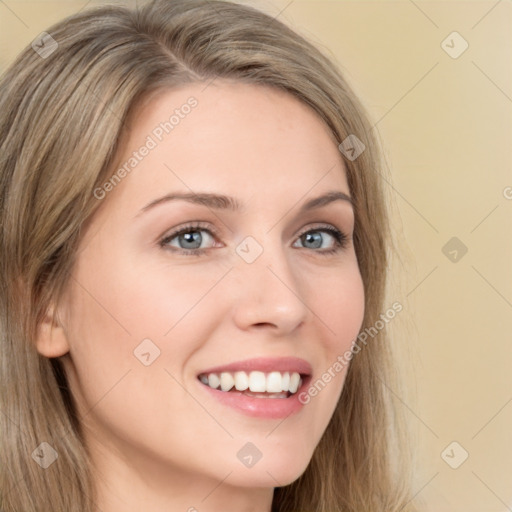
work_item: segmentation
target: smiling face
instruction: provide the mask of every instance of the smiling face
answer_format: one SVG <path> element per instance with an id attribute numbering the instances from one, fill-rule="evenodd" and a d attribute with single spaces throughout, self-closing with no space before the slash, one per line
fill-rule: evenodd
<path id="1" fill-rule="evenodd" d="M 62 360 L 86 430 L 87 445 L 108 481 L 115 467 L 118 475 L 137 475 L 156 488 L 161 483 L 186 486 L 192 475 L 195 486 L 203 483 L 205 496 L 223 478 L 224 486 L 269 488 L 290 483 L 304 471 L 332 415 L 343 386 L 345 370 L 338 373 L 306 406 L 300 403 L 294 387 L 316 381 L 350 347 L 361 327 L 364 310 L 364 292 L 353 243 L 354 215 L 341 156 L 324 123 L 308 107 L 286 93 L 265 87 L 217 80 L 210 85 L 196 84 L 159 94 L 137 112 L 113 173 L 132 158 L 137 159 L 120 182 L 102 189 L 103 204 L 83 234 L 69 286 L 58 310 L 61 326 L 54 329 L 51 341 L 39 339 L 39 351 L 51 356 L 65 354 Z M 179 110 L 168 133 L 161 127 L 192 95 L 198 101 L 193 107 Z M 203 194 L 194 201 L 171 198 L 172 194 Z M 305 208 L 311 200 L 330 193 L 330 200 Z M 224 390 L 214 390 L 217 377 Z M 231 196 L 232 202 L 211 195 Z M 241 392 L 249 384 L 254 393 Z"/>

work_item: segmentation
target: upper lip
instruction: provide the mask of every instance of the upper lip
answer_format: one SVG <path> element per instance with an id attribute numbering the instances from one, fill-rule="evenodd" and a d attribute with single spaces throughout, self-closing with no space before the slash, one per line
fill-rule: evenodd
<path id="1" fill-rule="evenodd" d="M 312 371 L 312 367 L 310 363 L 303 359 L 292 357 L 285 357 L 267 358 L 262 357 L 238 361 L 227 364 L 209 368 L 200 372 L 199 375 L 205 374 L 242 371 L 249 372 L 253 371 L 270 372 L 274 371 L 285 372 L 296 372 L 303 375 L 311 375 Z"/>

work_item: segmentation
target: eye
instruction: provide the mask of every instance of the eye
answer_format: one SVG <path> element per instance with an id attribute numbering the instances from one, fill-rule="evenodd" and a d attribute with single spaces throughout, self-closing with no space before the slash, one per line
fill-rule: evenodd
<path id="1" fill-rule="evenodd" d="M 204 241 L 208 242 L 209 238 L 214 241 L 216 237 L 216 232 L 200 223 L 193 223 L 185 226 L 165 236 L 159 243 L 162 248 L 166 248 L 183 255 L 194 255 L 199 256 L 214 246 L 205 247 L 201 247 Z M 299 236 L 298 241 L 302 241 L 305 249 L 312 249 L 319 254 L 326 255 L 338 252 L 345 248 L 348 242 L 348 237 L 342 232 L 331 225 L 314 228 L 304 232 Z M 331 239 L 331 243 L 329 247 L 322 247 L 325 241 Z M 202 234 L 206 232 L 206 236 Z"/>
<path id="2" fill-rule="evenodd" d="M 323 254 L 331 254 L 339 251 L 346 247 L 349 238 L 342 232 L 332 226 L 323 226 L 315 229 L 310 229 L 299 236 L 298 241 L 302 241 L 307 246 L 304 248 L 320 249 L 325 239 L 325 233 L 333 240 L 333 245 L 321 251 L 314 251 Z"/>
<path id="3" fill-rule="evenodd" d="M 160 242 L 160 247 L 170 247 L 179 253 L 189 255 L 199 255 L 205 252 L 207 248 L 200 247 L 205 238 L 208 239 L 208 236 L 214 240 L 215 236 L 210 229 L 206 229 L 201 223 L 196 223 L 185 226 L 178 230 L 164 237 Z M 176 239 L 178 243 L 178 248 L 170 242 Z M 200 233 L 207 233 L 206 237 Z"/>

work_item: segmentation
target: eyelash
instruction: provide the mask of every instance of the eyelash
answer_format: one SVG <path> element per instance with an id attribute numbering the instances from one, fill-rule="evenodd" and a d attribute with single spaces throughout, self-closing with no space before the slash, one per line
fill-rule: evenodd
<path id="1" fill-rule="evenodd" d="M 347 235 L 336 228 L 326 225 L 303 231 L 298 237 L 299 238 L 308 233 L 313 232 L 328 232 L 335 240 L 335 245 L 332 249 L 316 250 L 312 250 L 326 256 L 336 253 L 346 248 L 348 241 Z M 169 248 L 168 243 L 175 238 L 183 234 L 196 231 L 206 231 L 214 238 L 216 238 L 218 234 L 215 229 L 207 228 L 201 223 L 193 223 L 183 227 L 176 231 L 167 235 L 158 242 L 161 248 Z M 173 252 L 184 255 L 199 256 L 203 254 L 211 248 L 195 249 L 185 249 L 173 247 L 169 249 Z"/>

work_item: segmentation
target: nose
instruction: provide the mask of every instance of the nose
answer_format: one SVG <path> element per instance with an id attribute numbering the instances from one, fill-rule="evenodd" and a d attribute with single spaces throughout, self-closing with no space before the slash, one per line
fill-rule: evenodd
<path id="1" fill-rule="evenodd" d="M 245 330 L 267 327 L 277 336 L 293 332 L 304 322 L 310 312 L 304 298 L 305 284 L 298 274 L 291 265 L 289 249 L 284 248 L 281 241 L 267 242 L 258 249 L 257 242 L 253 241 L 249 246 L 251 251 L 263 251 L 253 262 L 241 256 L 236 258 L 235 268 L 231 272 L 236 288 L 233 297 L 235 305 L 235 322 L 240 329 Z"/>

